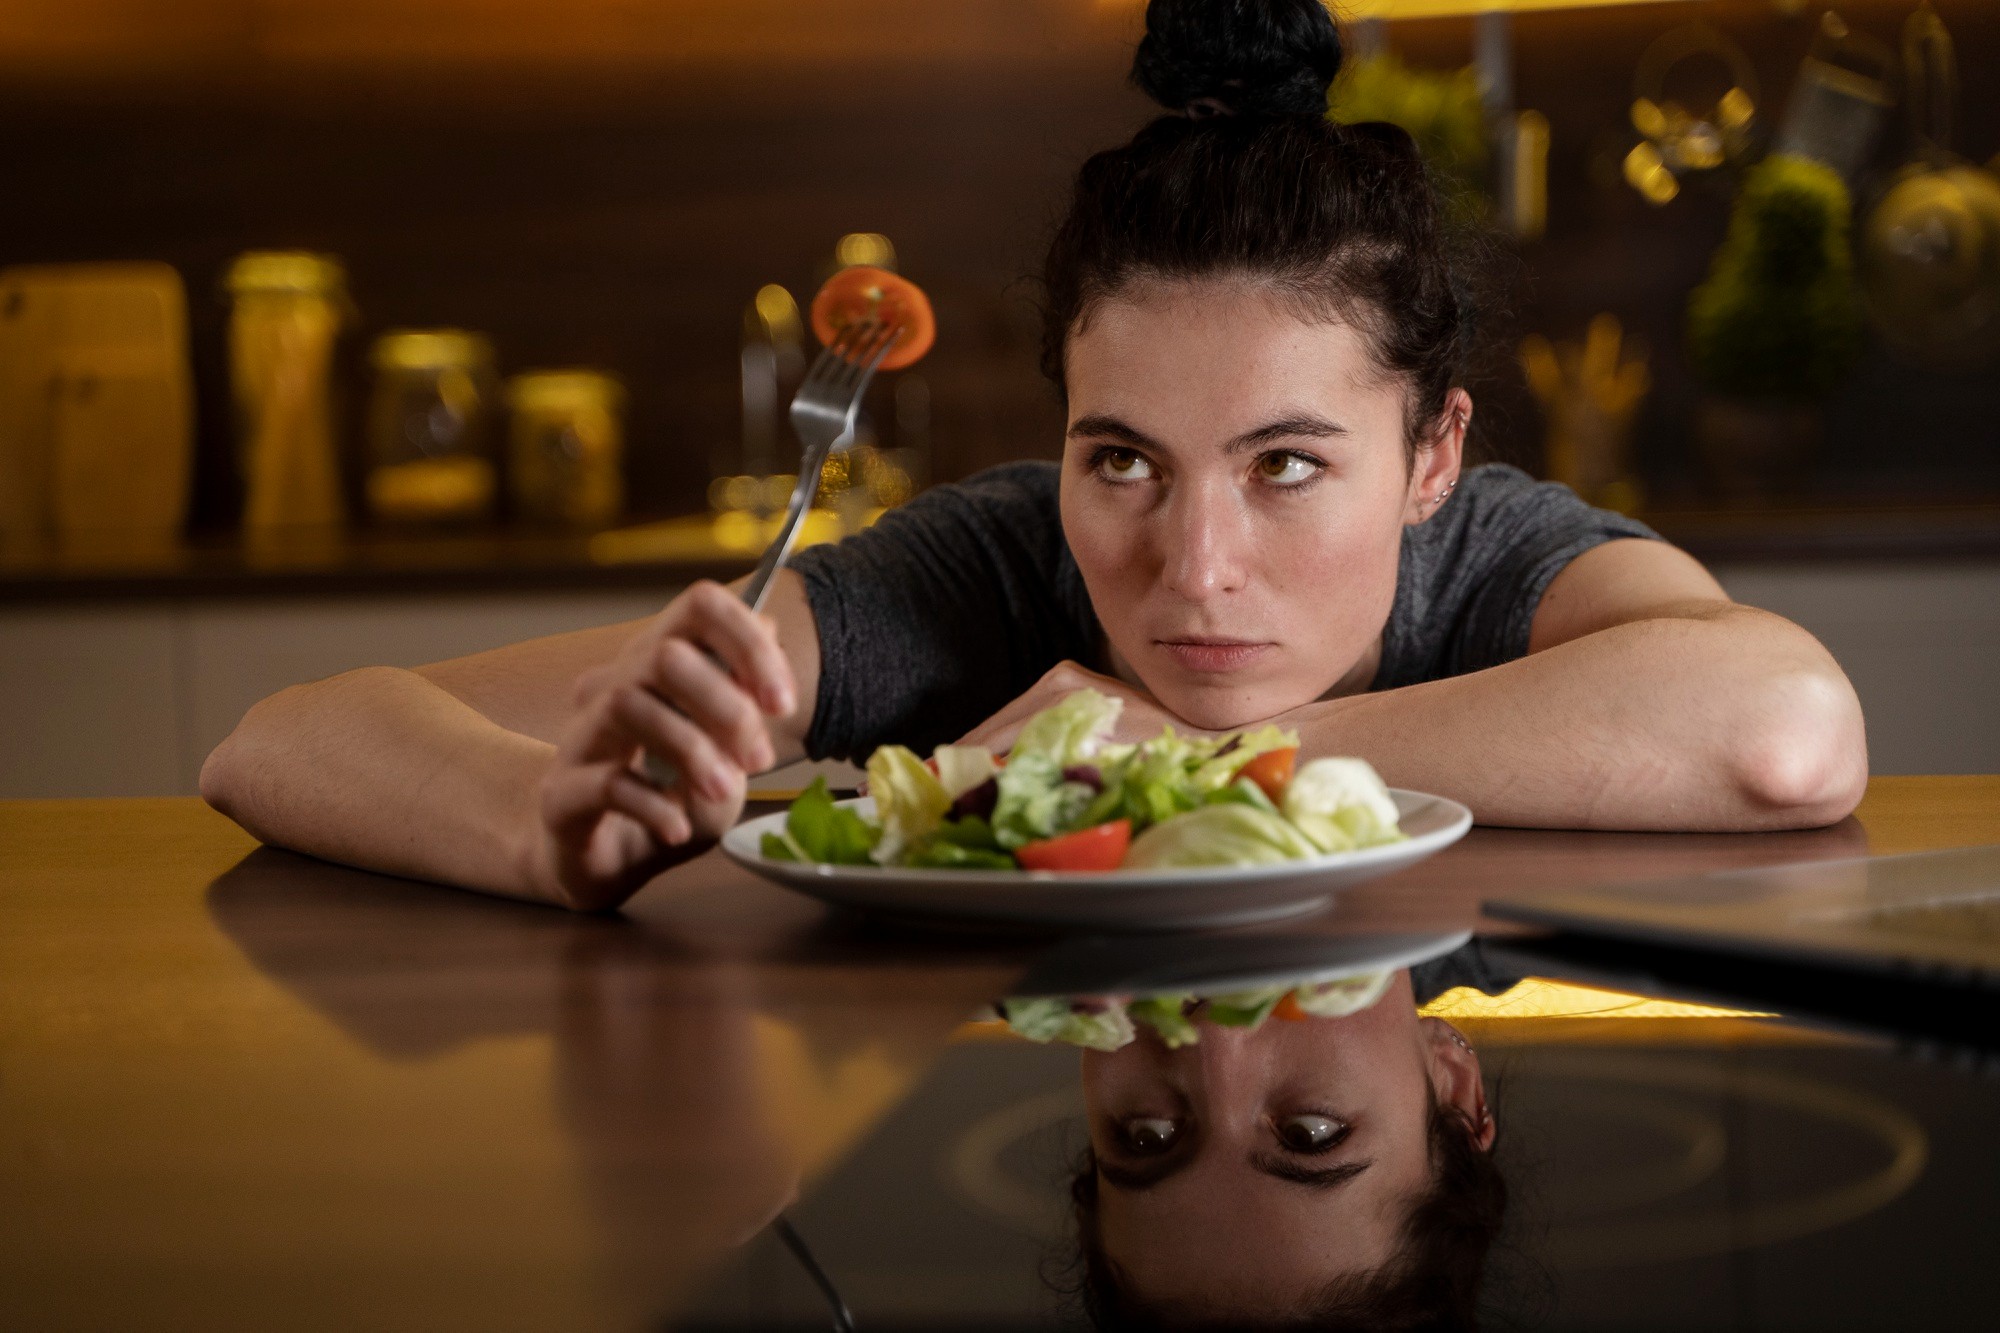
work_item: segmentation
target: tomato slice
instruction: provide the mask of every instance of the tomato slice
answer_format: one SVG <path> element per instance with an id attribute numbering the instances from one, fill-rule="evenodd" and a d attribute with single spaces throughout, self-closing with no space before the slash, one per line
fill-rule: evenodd
<path id="1" fill-rule="evenodd" d="M 1277 1003 L 1272 1012 L 1274 1017 L 1281 1020 L 1295 1022 L 1307 1020 L 1311 1016 L 1298 1005 L 1295 993 L 1288 993 Z"/>
<path id="2" fill-rule="evenodd" d="M 810 316 L 814 333 L 823 345 L 831 345 L 848 325 L 873 318 L 899 330 L 899 338 L 880 364 L 880 370 L 899 370 L 916 362 L 928 352 L 936 339 L 936 320 L 928 298 L 917 285 L 896 274 L 872 266 L 856 265 L 840 270 L 823 285 L 812 301 Z"/>
<path id="3" fill-rule="evenodd" d="M 1279 802 L 1293 775 L 1297 752 L 1296 746 L 1264 752 L 1249 760 L 1239 771 L 1240 775 L 1251 779 L 1274 803 Z"/>
<path id="4" fill-rule="evenodd" d="M 1120 819 L 1065 835 L 1029 843 L 1017 849 L 1014 854 L 1020 865 L 1029 870 L 1064 871 L 1107 871 L 1115 869 L 1121 864 L 1130 842 L 1131 826 L 1128 819 Z"/>

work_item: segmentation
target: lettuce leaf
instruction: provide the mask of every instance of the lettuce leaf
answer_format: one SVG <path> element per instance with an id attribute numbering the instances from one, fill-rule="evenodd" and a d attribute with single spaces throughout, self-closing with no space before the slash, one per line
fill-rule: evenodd
<path id="1" fill-rule="evenodd" d="M 996 776 L 1000 768 L 989 749 L 984 746 L 942 745 L 935 750 L 932 757 L 940 783 L 953 800 Z"/>
<path id="2" fill-rule="evenodd" d="M 1232 801 L 1208 805 L 1172 817 L 1145 830 L 1134 839 L 1123 864 L 1125 868 L 1151 868 L 1271 864 L 1316 856 L 1320 849 L 1285 818 L 1257 806 Z"/>
<path id="3" fill-rule="evenodd" d="M 902 862 L 904 866 L 926 868 L 1014 870 L 1019 868 L 1014 858 L 1002 851 L 970 846 L 932 838 L 907 852 Z"/>
<path id="4" fill-rule="evenodd" d="M 1213 744 L 1209 753 L 1202 757 L 1190 776 L 1190 781 L 1196 791 L 1205 793 L 1227 786 L 1250 760 L 1271 750 L 1298 747 L 1298 734 L 1270 724 L 1255 730 L 1221 738 Z"/>
<path id="5" fill-rule="evenodd" d="M 1205 805 L 1224 804 L 1241 804 L 1276 815 L 1281 812 L 1261 787 L 1247 777 L 1238 777 L 1226 786 L 1210 792 L 1202 799 Z"/>
<path id="6" fill-rule="evenodd" d="M 824 778 L 817 778 L 788 808 L 784 834 L 766 833 L 760 846 L 763 854 L 773 858 L 812 863 L 857 865 L 868 864 L 880 832 L 854 811 L 835 804 Z"/>
<path id="7" fill-rule="evenodd" d="M 1325 758 L 1312 760 L 1297 770 L 1285 791 L 1281 807 L 1283 814 L 1325 852 L 1343 851 L 1403 840 L 1397 808 L 1382 779 L 1366 761 L 1356 758 Z"/>
<path id="8" fill-rule="evenodd" d="M 1066 781 L 1060 765 L 1050 756 L 1036 752 L 1023 753 L 1017 749 L 997 777 L 998 797 L 990 823 L 999 846 L 1009 850 L 1083 826 L 1079 819 L 1100 794 L 1086 783 Z"/>
<path id="9" fill-rule="evenodd" d="M 1186 1005 L 1195 998 L 1191 995 L 1178 994 L 1142 998 L 1133 1001 L 1127 1008 L 1131 1018 L 1153 1029 L 1170 1050 L 1198 1043 L 1199 1032 L 1186 1013 Z"/>
<path id="10" fill-rule="evenodd" d="M 871 855 L 877 864 L 894 865 L 908 846 L 918 842 L 939 827 L 950 809 L 953 800 L 935 774 L 908 748 L 898 745 L 878 746 L 866 765 L 870 791 L 882 831 Z"/>
<path id="11" fill-rule="evenodd" d="M 1020 731 L 1009 756 L 1009 768 L 1022 755 L 1040 755 L 1053 761 L 1058 769 L 1080 764 L 1095 757 L 1122 712 L 1124 700 L 1089 689 L 1074 691 L 1055 704 L 1033 715 Z"/>
<path id="12" fill-rule="evenodd" d="M 1040 1043 L 1059 1041 L 1105 1052 L 1118 1050 L 1135 1039 L 1136 1030 L 1124 1006 L 1112 1000 L 1087 1007 L 1067 998 L 1004 999 L 998 1006 L 1010 1027 L 1021 1036 Z"/>
<path id="13" fill-rule="evenodd" d="M 975 816 L 946 821 L 928 837 L 907 852 L 901 864 L 915 867 L 985 869 L 1017 869 L 1017 863 L 1000 847 L 991 827 L 985 820 Z"/>
<path id="14" fill-rule="evenodd" d="M 1302 1011 L 1318 1017 L 1343 1017 L 1369 1008 L 1384 994 L 1393 976 L 1392 972 L 1378 972 L 1297 987 L 1293 992 L 1295 1002 Z"/>
<path id="15" fill-rule="evenodd" d="M 1289 987 L 1280 985 L 1244 992 L 1210 997 L 1205 1010 L 1206 1017 L 1216 1025 L 1255 1029 L 1261 1025 L 1289 991 Z"/>

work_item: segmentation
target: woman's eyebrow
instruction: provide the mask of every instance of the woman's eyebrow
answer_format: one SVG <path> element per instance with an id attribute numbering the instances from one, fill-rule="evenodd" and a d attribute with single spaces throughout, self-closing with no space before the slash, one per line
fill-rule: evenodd
<path id="1" fill-rule="evenodd" d="M 1343 425 L 1309 413 L 1299 413 L 1267 423 L 1237 437 L 1226 446 L 1225 452 L 1234 453 L 1283 439 L 1303 437 L 1310 438 L 1328 438 L 1344 436 L 1349 432 Z"/>
<path id="2" fill-rule="evenodd" d="M 1287 1159 L 1266 1155 L 1252 1155 L 1251 1165 L 1263 1173 L 1285 1181 L 1318 1190 L 1330 1190 L 1344 1185 L 1372 1166 L 1372 1158 L 1328 1167 L 1307 1167 Z"/>
<path id="3" fill-rule="evenodd" d="M 1067 433 L 1071 437 L 1108 437 L 1118 439 L 1138 447 L 1158 449 L 1158 442 L 1124 421 L 1106 414 L 1091 414 L 1081 417 L 1071 425 Z"/>

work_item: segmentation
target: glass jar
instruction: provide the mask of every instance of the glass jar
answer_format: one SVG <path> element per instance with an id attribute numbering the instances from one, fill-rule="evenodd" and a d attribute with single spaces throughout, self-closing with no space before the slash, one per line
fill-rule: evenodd
<path id="1" fill-rule="evenodd" d="M 344 519 L 340 466 L 334 438 L 330 382 L 335 342 L 350 313 L 342 264 L 332 256 L 302 252 L 248 252 L 235 259 L 225 280 L 232 302 L 229 330 L 230 373 L 238 428 L 238 458 L 246 489 L 245 531 L 252 540 L 272 532 L 333 528 Z"/>
<path id="2" fill-rule="evenodd" d="M 516 517 L 531 524 L 571 527 L 602 527 L 616 520 L 623 506 L 622 435 L 623 386 L 611 374 L 587 369 L 525 371 L 508 380 L 510 491 Z"/>
<path id="3" fill-rule="evenodd" d="M 493 347 L 483 335 L 456 329 L 396 330 L 381 336 L 372 348 L 375 378 L 369 418 L 369 470 L 366 490 L 373 517 L 385 523 L 443 523 L 479 521 L 492 518 L 497 488 L 494 407 L 496 384 Z"/>

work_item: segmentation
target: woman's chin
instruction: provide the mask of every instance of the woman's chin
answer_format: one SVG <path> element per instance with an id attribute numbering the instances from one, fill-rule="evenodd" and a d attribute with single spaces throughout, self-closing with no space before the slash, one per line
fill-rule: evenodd
<path id="1" fill-rule="evenodd" d="M 1161 705 L 1192 727 L 1207 732 L 1231 732 L 1263 724 L 1312 700 L 1313 695 L 1216 677 L 1192 681 L 1178 680 L 1152 692 Z"/>

